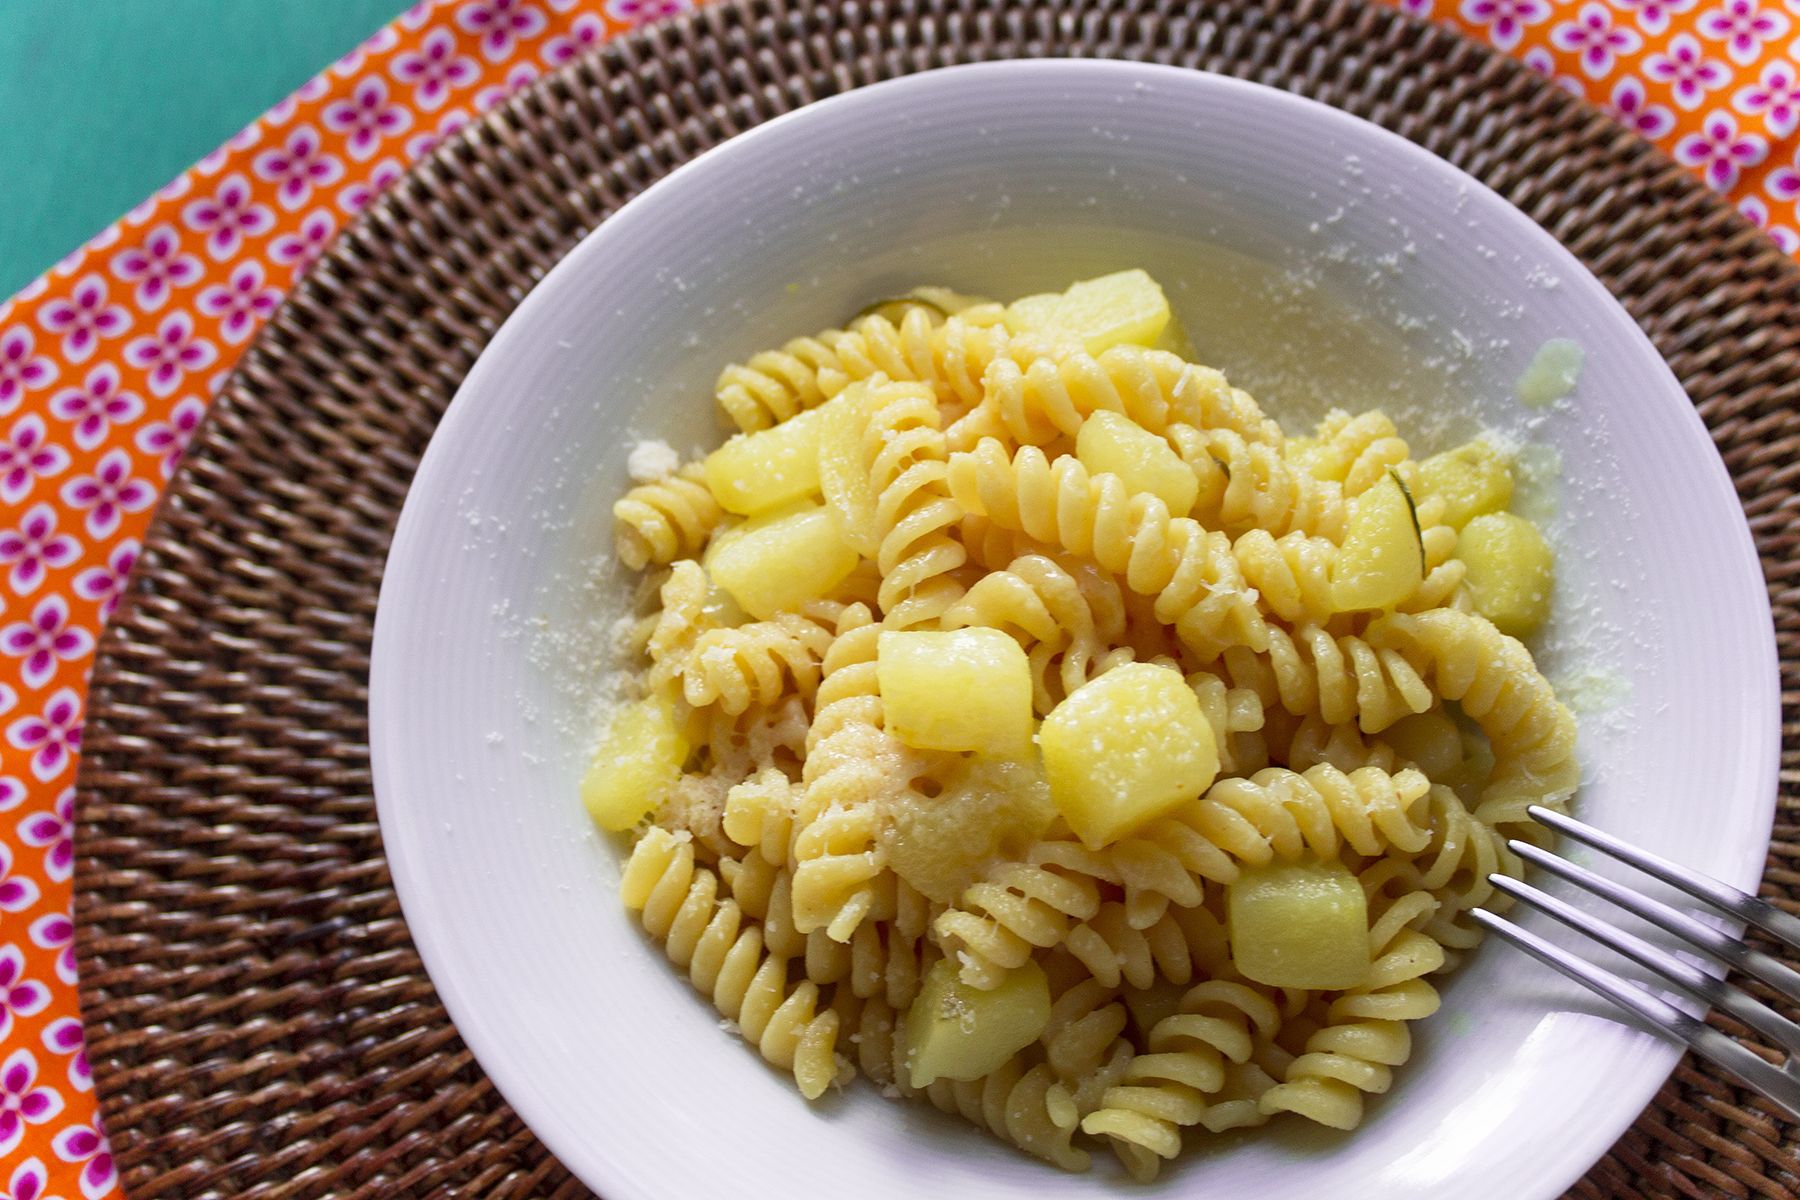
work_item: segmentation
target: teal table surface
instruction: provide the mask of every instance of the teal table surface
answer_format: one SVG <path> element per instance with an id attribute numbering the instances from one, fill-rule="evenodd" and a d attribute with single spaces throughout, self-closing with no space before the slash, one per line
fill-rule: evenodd
<path id="1" fill-rule="evenodd" d="M 11 294 L 245 125 L 404 9 L 404 0 L 0 0 L 0 299 Z"/>

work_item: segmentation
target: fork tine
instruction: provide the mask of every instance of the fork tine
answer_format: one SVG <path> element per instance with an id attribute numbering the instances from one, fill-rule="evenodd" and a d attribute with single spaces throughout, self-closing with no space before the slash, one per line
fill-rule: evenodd
<path id="1" fill-rule="evenodd" d="M 1795 1002 L 1800 1002 L 1800 975 L 1777 959 L 1668 906 L 1526 842 L 1513 840 L 1508 845 L 1524 860 L 1565 879 L 1672 934 L 1717 959 L 1765 983 Z"/>
<path id="2" fill-rule="evenodd" d="M 1621 977 L 1569 953 L 1497 915 L 1479 908 L 1469 913 L 1476 922 L 1565 975 L 1683 1042 L 1698 1054 L 1759 1091 L 1795 1119 L 1800 1119 L 1800 1080 L 1774 1066 L 1730 1038 Z"/>
<path id="3" fill-rule="evenodd" d="M 1529 810 L 1531 816 L 1540 823 L 1628 864 L 1730 915 L 1759 927 L 1793 950 L 1800 951 L 1800 919 L 1711 877 L 1688 869 L 1624 842 L 1601 830 L 1548 808 L 1534 805 Z"/>
<path id="4" fill-rule="evenodd" d="M 1613 927 L 1563 901 L 1517 879 L 1497 873 L 1489 876 L 1492 885 L 1526 904 L 1540 909 L 1554 918 L 1643 966 L 1679 989 L 1735 1017 L 1792 1055 L 1800 1055 L 1800 1028 L 1747 993 L 1637 937 Z"/>

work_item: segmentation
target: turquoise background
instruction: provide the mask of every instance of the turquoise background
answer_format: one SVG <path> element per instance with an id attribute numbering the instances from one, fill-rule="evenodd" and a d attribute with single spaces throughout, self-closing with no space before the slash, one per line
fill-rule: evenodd
<path id="1" fill-rule="evenodd" d="M 406 8 L 405 0 L 0 0 L 0 298 L 9 296 Z"/>

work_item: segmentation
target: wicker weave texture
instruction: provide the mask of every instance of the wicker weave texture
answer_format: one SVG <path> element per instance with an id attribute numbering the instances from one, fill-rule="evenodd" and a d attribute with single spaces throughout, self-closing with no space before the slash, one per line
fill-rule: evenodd
<path id="1" fill-rule="evenodd" d="M 1800 913 L 1800 271 L 1684 171 L 1531 72 L 1443 30 L 1356 3 L 997 0 L 739 0 L 610 43 L 459 134 L 374 204 L 298 286 L 227 386 L 169 491 L 96 669 L 78 801 L 77 946 L 91 1057 L 122 1178 L 132 1199 L 586 1196 L 497 1095 L 452 1028 L 411 945 L 382 855 L 367 759 L 366 686 L 373 617 L 384 554 L 417 460 L 453 391 L 498 325 L 561 254 L 632 195 L 705 148 L 779 113 L 865 83 L 956 62 L 1054 54 L 1130 58 L 1202 68 L 1286 88 L 1366 117 L 1427 147 L 1496 188 L 1584 259 L 1648 331 L 1697 405 L 1734 477 L 1764 562 L 1777 624 L 1785 707 L 1781 799 L 1763 894 Z M 1800 1189 L 1800 1130 L 1712 1071 L 1685 1063 L 1634 1127 L 1569 1195 L 1589 1200 L 1659 1197 L 1790 1197 Z"/>

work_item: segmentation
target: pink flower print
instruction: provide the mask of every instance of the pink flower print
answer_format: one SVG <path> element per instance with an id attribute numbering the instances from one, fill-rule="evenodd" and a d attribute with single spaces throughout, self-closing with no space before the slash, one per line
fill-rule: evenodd
<path id="1" fill-rule="evenodd" d="M 22 1140 L 25 1124 L 42 1124 L 63 1111 L 63 1100 L 53 1088 L 37 1085 L 37 1061 L 29 1050 L 21 1048 L 10 1054 L 0 1066 L 0 1155 L 9 1154 Z"/>
<path id="2" fill-rule="evenodd" d="M 227 284 L 209 286 L 198 295 L 197 305 L 202 313 L 221 320 L 223 337 L 232 344 L 244 341 L 276 310 L 281 294 L 277 289 L 263 286 L 264 272 L 260 263 L 253 260 L 240 264 L 232 273 Z"/>
<path id="3" fill-rule="evenodd" d="M 43 984 L 24 978 L 24 958 L 17 945 L 9 944 L 0 948 L 0 1045 L 5 1044 L 11 1035 L 15 1016 L 33 1016 L 49 1004 L 50 993 Z"/>
<path id="4" fill-rule="evenodd" d="M 114 548 L 105 564 L 88 568 L 79 573 L 73 581 L 73 589 L 78 597 L 98 604 L 101 623 L 110 619 L 117 607 L 140 549 L 139 543 L 132 539 L 126 539 Z"/>
<path id="5" fill-rule="evenodd" d="M 138 308 L 149 311 L 159 309 L 176 287 L 191 285 L 200 278 L 204 268 L 198 257 L 180 252 L 180 235 L 173 225 L 164 224 L 151 231 L 140 246 L 122 251 L 111 259 L 111 269 L 114 276 L 125 282 L 136 284 L 134 299 Z"/>
<path id="6" fill-rule="evenodd" d="M 40 314 L 40 323 L 47 332 L 61 335 L 63 356 L 70 362 L 83 362 L 92 355 L 100 340 L 122 334 L 132 322 L 125 306 L 108 303 L 108 285 L 98 274 L 90 274 L 79 282 L 68 299 L 57 299 L 44 306 Z"/>
<path id="7" fill-rule="evenodd" d="M 27 817 L 18 826 L 19 839 L 28 846 L 45 849 L 44 872 L 53 882 L 64 882 L 72 876 L 74 827 L 73 818 L 74 787 L 63 789 L 50 812 L 40 812 Z"/>
<path id="8" fill-rule="evenodd" d="M 101 1200 L 113 1187 L 116 1181 L 116 1171 L 103 1134 L 97 1126 L 77 1125 L 68 1127 L 57 1134 L 52 1142 L 52 1149 L 63 1162 L 83 1165 L 80 1177 L 80 1184 L 85 1200 Z"/>
<path id="9" fill-rule="evenodd" d="M 91 368 L 81 386 L 62 389 L 50 399 L 49 409 L 57 419 L 75 423 L 74 442 L 82 450 L 92 450 L 101 444 L 112 424 L 128 424 L 142 415 L 145 403 L 136 394 L 119 390 L 120 378 L 117 367 L 108 361 Z"/>
<path id="10" fill-rule="evenodd" d="M 404 52 L 394 57 L 391 72 L 396 81 L 413 85 L 415 104 L 426 111 L 434 111 L 443 105 L 453 90 L 471 85 L 479 78 L 481 69 L 474 59 L 457 53 L 456 36 L 449 29 L 436 29 L 426 36 L 417 52 Z"/>
<path id="11" fill-rule="evenodd" d="M 635 27 L 688 10 L 693 6 L 687 0 L 607 0 L 606 11 L 616 20 Z M 1528 8 L 1543 7 L 1547 16 L 1548 8 L 1543 0 L 1464 0 L 1465 15 L 1471 6 L 1511 8 Z"/>
<path id="12" fill-rule="evenodd" d="M 1626 75 L 1614 85 L 1607 109 L 1618 120 L 1628 128 L 1651 140 L 1660 139 L 1675 128 L 1675 114 L 1666 106 L 1649 102 L 1643 83 L 1634 76 Z"/>
<path id="13" fill-rule="evenodd" d="M 1746 66 L 1754 63 L 1760 54 L 1763 43 L 1774 40 L 1787 33 L 1791 22 L 1780 12 L 1760 8 L 1755 0 L 1726 0 L 1720 7 L 1703 12 L 1696 23 L 1704 37 L 1725 42 L 1727 55 L 1735 63 Z"/>
<path id="14" fill-rule="evenodd" d="M 1667 31 L 1672 15 L 1683 13 L 1693 8 L 1699 0 L 1611 0 L 1612 5 L 1630 14 L 1630 24 L 1648 34 L 1659 35 Z"/>
<path id="15" fill-rule="evenodd" d="M 45 424 L 39 415 L 31 413 L 19 418 L 4 440 L 0 440 L 0 499 L 11 506 L 21 503 L 39 478 L 53 476 L 68 468 L 70 459 L 66 450 L 48 440 Z"/>
<path id="16" fill-rule="evenodd" d="M 434 0 L 421 0 L 407 8 L 398 19 L 401 26 L 410 30 L 416 30 L 424 26 L 430 19 L 436 7 Z"/>
<path id="17" fill-rule="evenodd" d="M 1737 181 L 1741 170 L 1761 163 L 1768 154 L 1768 142 L 1758 135 L 1738 133 L 1736 119 L 1728 113 L 1720 111 L 1707 116 L 1700 133 L 1689 134 L 1678 142 L 1674 151 L 1676 159 L 1686 165 L 1702 169 L 1707 183 L 1720 192 L 1728 191 Z"/>
<path id="18" fill-rule="evenodd" d="M 456 15 L 456 24 L 466 32 L 480 37 L 483 54 L 491 62 L 503 62 L 510 56 L 516 42 L 536 36 L 545 29 L 547 22 L 544 14 L 534 6 L 521 0 L 475 0 L 460 7 Z"/>
<path id="19" fill-rule="evenodd" d="M 278 195 L 281 205 L 290 211 L 300 209 L 310 198 L 315 186 L 328 186 L 343 177 L 343 163 L 336 156 L 323 151 L 319 134 L 311 125 L 303 125 L 291 131 L 283 148 L 266 150 L 256 156 L 252 165 L 259 178 L 279 184 Z"/>
<path id="20" fill-rule="evenodd" d="M 197 399 L 188 396 L 175 407 L 167 421 L 152 423 L 138 432 L 135 441 L 138 448 L 145 453 L 161 456 L 161 469 L 165 478 L 172 477 L 177 466 L 205 412 L 205 406 Z"/>
<path id="21" fill-rule="evenodd" d="M 57 661 L 75 661 L 84 657 L 94 649 L 94 639 L 87 630 L 69 625 L 70 614 L 66 601 L 60 596 L 49 596 L 38 602 L 28 620 L 11 623 L 0 630 L 0 650 L 9 656 L 24 659 L 22 675 L 27 685 L 35 690 L 44 687 L 53 676 Z"/>
<path id="22" fill-rule="evenodd" d="M 13 776 L 0 777 L 0 812 L 6 812 L 19 806 L 26 799 L 27 792 L 24 784 Z M 16 694 L 11 701 L 16 704 Z M 7 707 L 11 707 L 10 702 Z"/>
<path id="23" fill-rule="evenodd" d="M 13 863 L 12 851 L 4 841 L 0 841 L 0 912 L 19 913 L 36 903 L 41 896 L 36 883 L 29 878 L 13 878 L 11 874 Z"/>
<path id="24" fill-rule="evenodd" d="M 543 51 L 544 61 L 552 68 L 559 67 L 600 44 L 605 40 L 606 24 L 594 13 L 584 13 L 572 22 L 566 34 L 560 34 L 549 39 Z M 1428 15 L 1431 0 L 1407 0 L 1403 7 L 1418 16 Z M 1416 6 L 1422 4 L 1425 12 L 1420 12 Z"/>
<path id="25" fill-rule="evenodd" d="M 328 209 L 318 209 L 308 215 L 302 222 L 298 232 L 281 235 L 271 245 L 271 256 L 276 263 L 294 268 L 296 275 L 308 266 L 323 252 L 335 231 L 335 220 Z"/>
<path id="26" fill-rule="evenodd" d="M 1765 182 L 1765 188 L 1770 195 L 1780 201 L 1787 202 L 1800 201 L 1800 150 L 1796 150 L 1791 165 L 1781 167 L 1770 174 Z M 1800 206 L 1796 206 L 1796 215 L 1800 217 Z"/>
<path id="27" fill-rule="evenodd" d="M 86 512 L 85 527 L 90 537 L 96 541 L 103 540 L 116 531 L 125 512 L 138 512 L 149 508 L 156 500 L 156 491 L 150 484 L 131 475 L 131 458 L 123 449 L 114 449 L 102 457 L 93 474 L 73 477 L 62 486 L 60 493 L 63 502 L 72 508 Z"/>
<path id="28" fill-rule="evenodd" d="M 0 416 L 16 408 L 27 391 L 39 389 L 53 382 L 57 375 L 56 363 L 49 358 L 34 354 L 35 338 L 30 328 L 21 326 L 0 332 Z"/>
<path id="29" fill-rule="evenodd" d="M 234 173 L 223 180 L 212 198 L 191 201 L 182 210 L 183 223 L 190 229 L 206 234 L 208 251 L 213 260 L 222 261 L 233 258 L 245 237 L 261 236 L 271 230 L 276 222 L 274 213 L 268 206 L 254 202 L 251 186 L 241 173 Z"/>
<path id="30" fill-rule="evenodd" d="M 1685 111 L 1699 107 L 1707 92 L 1723 88 L 1732 77 L 1728 67 L 1717 60 L 1706 58 L 1700 44 L 1691 34 L 1682 33 L 1671 40 L 1668 53 L 1652 53 L 1644 59 L 1645 74 L 1652 80 L 1672 85 L 1676 103 Z"/>
<path id="31" fill-rule="evenodd" d="M 43 581 L 49 568 L 62 567 L 75 561 L 80 553 L 80 544 L 74 537 L 56 532 L 57 513 L 49 504 L 39 503 L 26 512 L 19 528 L 0 532 L 0 564 L 12 564 L 8 580 L 11 591 L 20 596 L 31 595 Z"/>
<path id="32" fill-rule="evenodd" d="M 77 965 L 74 947 L 74 926 L 70 913 L 58 912 L 40 917 L 30 925 L 29 935 L 34 945 L 57 954 L 54 968 L 60 981 L 71 986 L 77 982 Z"/>
<path id="33" fill-rule="evenodd" d="M 474 99 L 476 111 L 486 111 L 498 105 L 514 92 L 528 85 L 538 77 L 538 69 L 528 62 L 521 62 L 512 67 L 501 82 L 478 91 Z"/>
<path id="34" fill-rule="evenodd" d="M 1431 16 L 1434 6 L 1434 0 L 1400 0 L 1400 6 L 1402 10 L 1415 17 L 1426 19 Z"/>
<path id="35" fill-rule="evenodd" d="M 74 690 L 64 687 L 53 694 L 41 715 L 18 718 L 9 725 L 6 732 L 7 739 L 15 748 L 32 754 L 32 774 L 44 783 L 53 780 L 66 769 L 79 749 L 82 734 L 81 699 Z"/>
<path id="36" fill-rule="evenodd" d="M 0 1200 L 60 1200 L 60 1197 L 46 1195 L 48 1179 L 45 1167 L 41 1159 L 33 1156 L 24 1159 L 14 1168 L 5 1191 L 0 1192 Z"/>
<path id="37" fill-rule="evenodd" d="M 1611 73 L 1617 55 L 1633 53 L 1642 47 L 1642 37 L 1635 30 L 1615 24 L 1613 14 L 1601 4 L 1591 0 L 1583 5 L 1574 19 L 1560 23 L 1551 31 L 1550 40 L 1558 49 L 1579 54 L 1582 71 L 1591 78 L 1599 79 Z"/>
<path id="38" fill-rule="evenodd" d="M 70 1057 L 68 1075 L 71 1086 L 78 1092 L 92 1091 L 91 1069 L 87 1060 L 84 1034 L 79 1021 L 73 1018 L 60 1018 L 51 1022 L 42 1032 L 41 1039 L 47 1050 L 53 1054 Z"/>
<path id="39" fill-rule="evenodd" d="M 412 123 L 411 113 L 404 107 L 390 102 L 388 84 L 379 76 L 369 76 L 358 83 L 349 98 L 333 102 L 325 108 L 321 118 L 326 128 L 336 133 L 349 135 L 348 150 L 351 158 L 364 162 L 375 154 L 383 137 L 403 133 Z"/>
<path id="40" fill-rule="evenodd" d="M 132 365 L 149 372 L 149 388 L 154 395 L 164 398 L 176 390 L 188 371 L 201 371 L 217 360 L 217 351 L 209 340 L 196 336 L 192 317 L 187 312 L 174 312 L 164 319 L 155 334 L 135 338 L 126 348 L 125 357 Z"/>
<path id="41" fill-rule="evenodd" d="M 1747 115 L 1762 116 L 1769 132 L 1778 138 L 1787 138 L 1800 126 L 1800 80 L 1794 62 L 1778 57 L 1763 67 L 1759 81 L 1738 90 L 1733 97 L 1733 105 L 1738 111 Z"/>
<path id="42" fill-rule="evenodd" d="M 404 168 L 394 159 L 385 159 L 373 168 L 365 180 L 350 185 L 339 192 L 339 205 L 347 215 L 353 215 L 361 211 L 380 193 L 401 177 Z"/>
<path id="43" fill-rule="evenodd" d="M 461 110 L 451 110 L 441 118 L 435 131 L 418 133 L 406 143 L 406 153 L 409 159 L 415 160 L 425 157 L 450 136 L 468 124 L 469 115 Z"/>

